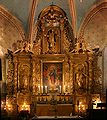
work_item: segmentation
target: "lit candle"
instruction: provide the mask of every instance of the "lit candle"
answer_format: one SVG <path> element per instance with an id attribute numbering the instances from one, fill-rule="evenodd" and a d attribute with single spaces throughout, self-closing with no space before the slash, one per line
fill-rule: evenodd
<path id="1" fill-rule="evenodd" d="M 47 93 L 47 86 L 45 86 L 45 93 Z"/>
<path id="2" fill-rule="evenodd" d="M 61 86 L 59 86 L 59 91 L 61 94 Z"/>
<path id="3" fill-rule="evenodd" d="M 43 93 L 43 86 L 41 86 L 41 93 Z"/>
<path id="4" fill-rule="evenodd" d="M 65 85 L 64 86 L 64 94 L 66 92 Z"/>

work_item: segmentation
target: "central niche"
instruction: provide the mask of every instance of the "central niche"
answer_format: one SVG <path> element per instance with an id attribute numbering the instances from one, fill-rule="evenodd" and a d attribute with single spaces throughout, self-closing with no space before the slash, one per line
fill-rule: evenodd
<path id="1" fill-rule="evenodd" d="M 58 27 L 54 28 L 56 27 L 53 28 L 48 29 L 47 27 L 46 39 L 43 41 L 47 44 L 44 45 L 46 45 L 44 49 L 44 51 L 47 51 L 44 53 L 60 53 L 61 52 L 60 47 L 61 39 L 60 41 L 61 37 L 60 39 L 61 33 Z"/>
<path id="2" fill-rule="evenodd" d="M 55 53 L 53 54 L 57 53 L 61 53 L 61 28 L 60 30 L 61 24 L 61 17 L 63 17 L 62 13 L 58 13 L 58 11 L 56 10 L 57 9 L 51 6 L 49 11 L 47 12 L 45 12 L 40 21 L 41 21 L 41 24 L 43 32 L 43 42 L 42 40 L 43 46 L 42 45 L 43 51 L 43 53 L 52 53 L 50 54 Z"/>

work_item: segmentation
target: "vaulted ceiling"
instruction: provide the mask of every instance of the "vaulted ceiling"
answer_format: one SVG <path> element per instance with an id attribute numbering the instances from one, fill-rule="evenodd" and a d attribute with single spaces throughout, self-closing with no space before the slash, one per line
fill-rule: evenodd
<path id="1" fill-rule="evenodd" d="M 0 46 L 4 48 L 5 49 L 11 46 L 9 46 L 11 42 L 15 42 L 15 38 L 17 42 L 18 39 L 24 39 L 24 35 L 31 39 L 31 35 L 33 31 L 33 28 L 35 24 L 37 21 L 38 16 L 42 10 L 50 5 L 56 5 L 63 9 L 65 12 L 68 18 L 68 19 L 72 26 L 74 33 L 75 37 L 77 37 L 79 32 L 82 31 L 83 33 L 82 25 L 84 29 L 84 22 L 91 11 L 95 8 L 100 4 L 104 2 L 107 2 L 107 0 L 0 0 L 0 7 L 7 11 L 9 17 L 10 15 L 14 16 L 9 18 L 11 22 L 11 23 L 5 22 L 9 27 L 7 28 L 9 29 L 4 31 L 6 32 L 7 36 L 2 43 L 0 40 Z M 89 40 L 92 40 L 88 34 L 92 29 L 88 26 L 86 30 L 87 31 L 86 35 Z M 14 20 L 14 22 L 19 22 L 17 25 L 13 25 L 13 28 L 10 24 L 12 24 Z M 103 23 L 104 25 L 107 18 L 103 17 Z M 101 14 L 97 15 L 97 17 L 100 15 L 100 17 L 106 13 L 106 11 L 101 13 L 103 14 L 101 16 Z M 94 24 L 94 26 L 96 29 L 99 23 Z M 94 22 L 96 22 L 96 19 L 93 19 Z M 11 33 L 15 33 L 14 34 L 12 37 Z M 14 32 L 12 32 L 14 28 L 15 28 Z M 90 21 L 90 18 L 88 22 L 87 25 Z M 19 31 L 17 35 L 17 33 L 18 29 Z M 102 38 L 104 42 L 105 37 L 104 40 L 103 38 Z M 11 19 L 12 17 L 12 21 Z M 105 27 L 104 29 L 106 29 Z M 21 35 L 18 35 L 19 34 Z M 8 38 L 8 41 L 7 39 Z M 95 41 L 95 38 L 94 39 Z"/>
<path id="2" fill-rule="evenodd" d="M 28 23 L 30 18 L 28 17 L 31 17 L 31 12 L 33 12 L 35 21 L 36 21 L 38 16 L 42 10 L 50 5 L 56 5 L 63 9 L 66 13 L 69 19 L 69 21 L 73 21 L 74 18 L 76 21 L 76 26 L 77 30 L 78 30 L 85 16 L 90 9 L 99 2 L 103 1 L 101 0 L 82 0 L 82 3 L 81 0 L 0 0 L 0 5 L 7 9 L 8 11 L 21 21 L 25 30 L 27 30 L 28 24 L 30 23 Z"/>

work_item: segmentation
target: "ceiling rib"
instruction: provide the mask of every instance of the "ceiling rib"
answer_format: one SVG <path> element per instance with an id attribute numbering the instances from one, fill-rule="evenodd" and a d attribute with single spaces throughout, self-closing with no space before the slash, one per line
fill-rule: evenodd
<path id="1" fill-rule="evenodd" d="M 40 0 L 33 0 L 32 5 L 31 11 L 29 17 L 29 21 L 28 25 L 29 23 L 28 32 L 28 40 L 31 44 L 32 38 L 32 34 L 34 23 L 35 14 L 36 12 L 35 11 L 38 4 L 38 1 Z"/>
<path id="2" fill-rule="evenodd" d="M 76 13 L 75 4 L 74 0 L 69 0 L 70 13 L 72 17 L 72 21 L 71 21 L 74 33 L 75 38 L 77 36 L 76 29 L 76 21 L 77 23 L 76 18 Z"/>

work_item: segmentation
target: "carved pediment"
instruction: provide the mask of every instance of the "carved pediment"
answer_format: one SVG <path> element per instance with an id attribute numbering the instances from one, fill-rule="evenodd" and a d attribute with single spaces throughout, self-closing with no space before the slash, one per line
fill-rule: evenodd
<path id="1" fill-rule="evenodd" d="M 36 39 L 32 42 L 34 42 L 33 47 L 33 52 L 36 54 L 65 54 L 63 53 L 68 52 L 73 49 L 74 49 L 75 43 L 72 27 L 70 25 L 68 21 L 68 19 L 64 11 L 60 8 L 56 6 L 52 5 L 42 11 L 38 18 L 37 30 Z"/>

